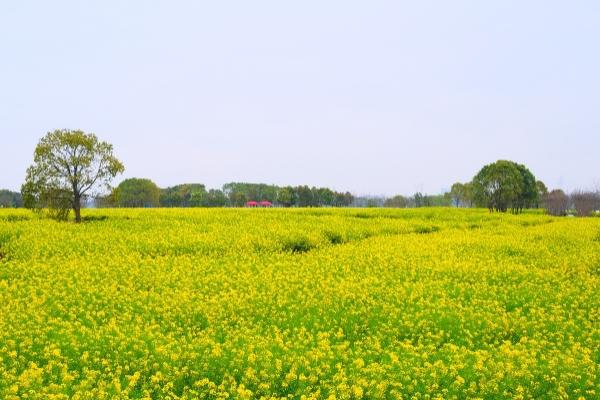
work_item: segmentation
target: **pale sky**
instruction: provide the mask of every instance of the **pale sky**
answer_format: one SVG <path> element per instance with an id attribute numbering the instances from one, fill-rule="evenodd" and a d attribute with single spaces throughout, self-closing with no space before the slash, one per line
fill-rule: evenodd
<path id="1" fill-rule="evenodd" d="M 438 193 L 456 181 L 468 181 L 485 164 L 503 158 L 526 164 L 549 188 L 600 188 L 600 1 L 325 1 L 0 1 L 0 188 L 19 189 L 37 142 L 48 131 L 60 128 L 81 129 L 113 144 L 127 171 L 115 182 L 128 177 L 152 178 L 161 187 L 187 182 L 200 182 L 214 188 L 231 181 L 326 186 L 359 194 Z"/>

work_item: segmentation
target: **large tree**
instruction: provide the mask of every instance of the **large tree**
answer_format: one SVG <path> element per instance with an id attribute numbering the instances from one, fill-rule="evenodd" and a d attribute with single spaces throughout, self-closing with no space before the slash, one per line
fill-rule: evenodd
<path id="1" fill-rule="evenodd" d="M 456 207 L 472 207 L 473 200 L 472 197 L 472 182 L 464 183 L 457 182 L 452 185 L 450 192 L 448 192 L 452 204 Z"/>
<path id="2" fill-rule="evenodd" d="M 452 203 L 455 207 L 459 207 L 464 204 L 464 200 L 466 196 L 466 189 L 465 184 L 459 182 L 455 182 L 451 187 L 451 189 L 449 193 L 450 197 L 451 197 Z"/>
<path id="3" fill-rule="evenodd" d="M 484 166 L 473 179 L 473 192 L 475 200 L 479 206 L 486 206 L 490 211 L 494 210 L 504 212 L 511 208 L 518 211 L 520 203 L 519 199 L 523 191 L 523 178 L 521 172 L 516 163 L 504 160 L 499 160 L 497 162 Z"/>
<path id="4" fill-rule="evenodd" d="M 103 187 L 108 189 L 111 180 L 118 174 L 124 172 L 124 166 L 113 154 L 113 146 L 107 142 L 99 141 L 95 134 L 87 134 L 80 130 L 56 130 L 49 133 L 41 139 L 35 149 L 33 164 L 28 168 L 25 182 L 22 187 L 23 198 L 26 207 L 36 209 L 49 209 L 56 218 L 66 219 L 70 210 L 74 211 L 76 223 L 81 221 L 81 204 L 83 199 L 95 190 Z"/>
<path id="5" fill-rule="evenodd" d="M 504 212 L 510 208 L 513 213 L 519 213 L 525 208 L 538 207 L 541 194 L 546 190 L 542 181 L 536 181 L 535 177 L 526 166 L 511 161 L 503 160 L 484 166 L 473 179 L 471 183 L 473 197 L 478 206 L 485 206 L 492 210 Z"/>
<path id="6" fill-rule="evenodd" d="M 130 178 L 121 182 L 115 190 L 114 195 L 116 203 L 119 207 L 159 207 L 160 190 L 154 182 L 149 179 L 137 178 Z"/>

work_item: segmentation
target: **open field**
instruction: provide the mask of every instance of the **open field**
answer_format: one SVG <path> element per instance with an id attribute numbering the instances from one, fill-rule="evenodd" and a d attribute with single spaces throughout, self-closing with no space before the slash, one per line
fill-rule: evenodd
<path id="1" fill-rule="evenodd" d="M 554 218 L 539 214 L 500 215 L 481 210 L 431 209 L 408 210 L 354 209 L 165 209 L 161 210 L 86 210 L 87 221 L 80 225 L 41 220 L 29 212 L 0 210 L 0 399 L 211 398 L 404 398 L 408 399 L 463 398 L 600 398 L 600 219 Z"/>

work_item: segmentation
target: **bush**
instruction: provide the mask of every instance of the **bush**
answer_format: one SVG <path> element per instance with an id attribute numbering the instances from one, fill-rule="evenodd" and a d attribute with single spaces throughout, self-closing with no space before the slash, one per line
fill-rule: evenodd
<path id="1" fill-rule="evenodd" d="M 297 236 L 284 240 L 283 245 L 283 250 L 287 252 L 296 253 L 303 253 L 309 251 L 316 246 L 306 237 L 304 236 Z"/>
<path id="2" fill-rule="evenodd" d="M 345 241 L 344 237 L 341 233 L 337 232 L 330 231 L 326 231 L 325 230 L 324 235 L 328 241 L 332 244 L 343 244 Z"/>

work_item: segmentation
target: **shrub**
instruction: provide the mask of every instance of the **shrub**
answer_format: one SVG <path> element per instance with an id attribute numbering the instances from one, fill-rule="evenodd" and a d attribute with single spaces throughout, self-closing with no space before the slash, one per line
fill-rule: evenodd
<path id="1" fill-rule="evenodd" d="M 304 236 L 297 236 L 284 240 L 283 245 L 283 250 L 288 252 L 297 253 L 303 253 L 309 251 L 316 246 L 306 237 Z"/>
<path id="2" fill-rule="evenodd" d="M 343 244 L 345 241 L 343 235 L 337 232 L 330 231 L 326 231 L 325 233 L 324 231 L 324 235 L 331 244 Z"/>

